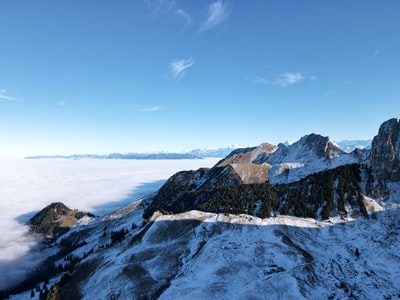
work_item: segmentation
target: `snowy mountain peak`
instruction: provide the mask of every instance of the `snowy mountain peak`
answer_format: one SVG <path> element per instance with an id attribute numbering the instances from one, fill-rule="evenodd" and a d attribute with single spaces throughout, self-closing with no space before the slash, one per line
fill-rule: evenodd
<path id="1" fill-rule="evenodd" d="M 313 133 L 302 137 L 299 141 L 289 145 L 281 143 L 277 146 L 269 146 L 270 151 L 257 151 L 257 153 L 247 154 L 247 158 L 254 157 L 256 158 L 248 162 L 259 165 L 269 166 L 268 177 L 263 176 L 272 183 L 286 183 L 296 181 L 310 174 L 320 171 L 333 168 L 340 165 L 349 164 L 356 162 L 355 157 L 345 153 L 334 143 L 327 137 L 322 136 L 318 134 Z M 256 150 L 261 149 L 258 146 Z M 236 165 L 235 169 L 239 169 Z"/>
<path id="2" fill-rule="evenodd" d="M 302 145 L 311 151 L 313 151 L 318 157 L 330 159 L 338 156 L 344 153 L 343 151 L 327 137 L 322 136 L 318 134 L 312 133 L 301 138 L 296 144 Z"/>
<path id="3" fill-rule="evenodd" d="M 221 166 L 231 165 L 245 183 L 251 183 L 269 181 L 273 183 L 284 183 L 296 181 L 303 178 L 309 174 L 341 165 L 355 162 L 354 157 L 346 154 L 327 137 L 315 134 L 311 134 L 305 136 L 295 143 L 288 146 L 281 143 L 277 146 L 267 143 L 263 143 L 257 147 L 238 149 L 234 151 L 216 165 Z M 343 159 L 338 160 L 339 156 Z"/>
<path id="4" fill-rule="evenodd" d="M 273 165 L 283 163 L 299 163 L 306 164 L 315 163 L 316 160 L 323 160 L 332 159 L 345 153 L 327 137 L 316 134 L 313 133 L 302 137 L 300 140 L 288 146 L 284 144 L 280 143 L 274 152 L 267 156 L 257 158 L 256 163 L 268 163 Z"/>

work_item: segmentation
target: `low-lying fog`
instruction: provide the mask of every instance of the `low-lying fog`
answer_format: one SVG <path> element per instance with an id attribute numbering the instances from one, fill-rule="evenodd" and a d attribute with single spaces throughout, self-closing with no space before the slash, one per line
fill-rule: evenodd
<path id="1" fill-rule="evenodd" d="M 40 260 L 40 253 L 31 251 L 37 242 L 26 234 L 28 229 L 24 224 L 37 212 L 52 202 L 62 202 L 72 209 L 87 211 L 100 216 L 113 211 L 132 201 L 157 190 L 172 175 L 178 171 L 195 169 L 213 166 L 219 159 L 214 158 L 201 160 L 115 160 L 83 159 L 79 160 L 67 159 L 20 159 L 0 160 L 0 278 L 0 290 L 8 288 L 23 277 L 25 273 Z"/>

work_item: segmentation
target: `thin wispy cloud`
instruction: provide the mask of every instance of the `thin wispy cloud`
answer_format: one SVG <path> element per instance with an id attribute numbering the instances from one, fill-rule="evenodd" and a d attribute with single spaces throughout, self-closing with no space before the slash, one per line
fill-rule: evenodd
<path id="1" fill-rule="evenodd" d="M 256 77 L 247 76 L 247 79 L 253 83 L 256 84 L 271 84 L 270 80 L 269 80 L 262 76 L 254 76 Z"/>
<path id="2" fill-rule="evenodd" d="M 315 81 L 319 79 L 314 75 L 312 75 L 307 78 L 311 81 Z"/>
<path id="3" fill-rule="evenodd" d="M 274 81 L 277 84 L 283 87 L 285 87 L 291 85 L 292 85 L 301 81 L 304 79 L 303 75 L 299 73 L 293 73 L 287 72 L 289 73 L 284 73 L 276 75 Z"/>
<path id="4" fill-rule="evenodd" d="M 375 59 L 380 55 L 380 48 L 379 48 L 375 49 L 375 50 L 373 54 L 372 58 Z"/>
<path id="5" fill-rule="evenodd" d="M 148 10 L 149 10 L 151 16 L 156 17 L 167 15 L 174 9 L 175 5 L 175 1 L 173 0 L 144 0 L 145 5 L 146 5 Z"/>
<path id="6" fill-rule="evenodd" d="M 342 82 L 338 86 L 330 90 L 326 91 L 323 95 L 323 96 L 328 97 L 339 94 L 346 90 L 347 89 L 352 88 L 353 84 L 353 82 L 348 80 L 346 80 Z"/>
<path id="7" fill-rule="evenodd" d="M 177 15 L 183 18 L 185 23 L 183 28 L 184 30 L 188 28 L 192 23 L 192 19 L 189 13 L 185 11 L 182 9 L 177 9 L 176 12 Z"/>
<path id="8" fill-rule="evenodd" d="M 170 65 L 171 75 L 172 73 L 173 78 L 177 79 L 181 79 L 186 73 L 187 69 L 193 66 L 194 64 L 194 60 L 191 58 L 187 59 L 181 59 L 172 61 Z"/>
<path id="9" fill-rule="evenodd" d="M 0 89 L 0 100 L 9 101 L 17 101 L 17 99 L 8 95 L 7 96 L 7 91 L 4 89 Z"/>
<path id="10" fill-rule="evenodd" d="M 183 20 L 184 24 L 182 30 L 185 31 L 191 26 L 192 22 L 192 17 L 190 13 L 185 10 L 181 8 L 177 2 L 173 0 L 143 0 L 146 6 L 149 13 L 149 16 L 155 19 L 160 19 L 167 20 L 178 19 Z"/>
<path id="11" fill-rule="evenodd" d="M 257 76 L 253 77 L 248 76 L 247 79 L 251 81 L 251 82 L 255 84 L 270 85 L 274 85 L 282 87 L 287 87 L 298 83 L 305 80 L 313 81 L 317 80 L 317 77 L 312 75 L 313 76 L 306 77 L 300 73 L 298 72 L 287 72 L 283 73 L 275 74 L 270 77 Z"/>
<path id="12" fill-rule="evenodd" d="M 230 10 L 227 4 L 222 1 L 218 1 L 211 4 L 207 7 L 207 12 L 205 20 L 203 22 L 200 27 L 200 32 L 206 31 L 216 27 L 220 25 L 225 22 L 228 18 L 230 13 Z"/>
<path id="13" fill-rule="evenodd" d="M 150 17 L 155 19 L 170 20 L 178 17 L 184 21 L 183 31 L 185 31 L 195 23 L 199 26 L 197 31 L 202 32 L 207 31 L 221 26 L 229 17 L 231 10 L 227 3 L 223 1 L 216 1 L 207 6 L 204 14 L 200 20 L 193 20 L 191 12 L 183 9 L 177 0 L 143 0 Z"/>
<path id="14" fill-rule="evenodd" d="M 58 105 L 62 107 L 65 106 L 65 102 L 62 100 L 58 102 Z"/>
<path id="15" fill-rule="evenodd" d="M 143 112 L 155 112 L 161 110 L 161 107 L 157 106 L 149 106 L 147 107 L 143 107 L 138 109 L 138 111 Z"/>

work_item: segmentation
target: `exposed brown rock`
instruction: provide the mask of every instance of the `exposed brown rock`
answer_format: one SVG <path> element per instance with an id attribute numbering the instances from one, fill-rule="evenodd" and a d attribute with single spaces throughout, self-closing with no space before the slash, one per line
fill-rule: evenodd
<path id="1" fill-rule="evenodd" d="M 56 202 L 49 205 L 43 209 L 29 220 L 28 224 L 31 228 L 32 232 L 43 235 L 48 239 L 52 239 L 61 235 L 65 233 L 73 226 L 83 217 L 88 215 L 87 213 L 76 210 L 72 210 L 60 202 Z"/>

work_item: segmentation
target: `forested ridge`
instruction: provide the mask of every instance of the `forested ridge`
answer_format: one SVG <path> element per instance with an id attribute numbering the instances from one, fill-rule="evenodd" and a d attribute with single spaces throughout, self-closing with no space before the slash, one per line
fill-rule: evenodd
<path id="1" fill-rule="evenodd" d="M 271 184 L 267 182 L 260 183 L 244 184 L 234 173 L 233 169 L 223 172 L 220 167 L 220 173 L 225 173 L 211 184 L 207 184 L 207 180 L 197 187 L 194 183 L 187 184 L 192 181 L 188 177 L 196 176 L 195 172 L 180 172 L 173 179 L 168 181 L 158 192 L 153 202 L 145 213 L 145 217 L 149 217 L 154 211 L 158 210 L 164 213 L 178 213 L 193 209 L 217 213 L 247 214 L 263 218 L 271 217 L 275 214 L 291 215 L 299 217 L 308 217 L 320 219 L 328 219 L 331 213 L 346 215 L 345 205 L 350 206 L 353 211 L 359 212 L 363 215 L 367 216 L 367 211 L 364 205 L 360 183 L 360 164 L 351 164 L 313 174 L 297 182 L 288 184 Z M 207 176 L 209 182 L 211 173 L 207 175 L 203 169 L 201 174 L 196 174 L 200 178 Z M 211 170 L 213 176 L 218 174 L 217 170 Z M 218 181 L 228 182 L 228 184 L 218 184 Z"/>

